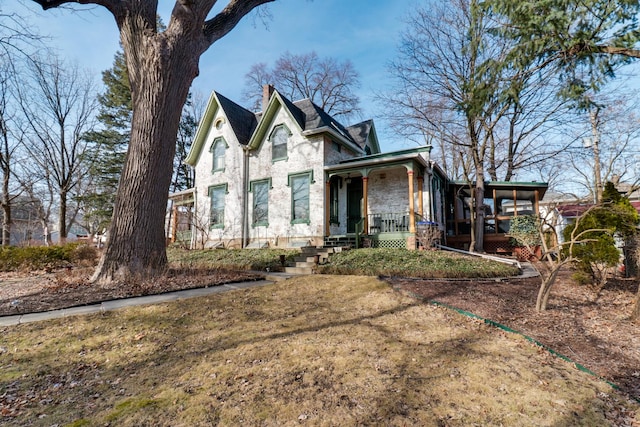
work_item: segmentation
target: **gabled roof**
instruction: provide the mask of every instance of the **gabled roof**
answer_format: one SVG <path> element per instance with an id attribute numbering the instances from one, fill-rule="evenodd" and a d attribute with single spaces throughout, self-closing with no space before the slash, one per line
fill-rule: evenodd
<path id="1" fill-rule="evenodd" d="M 195 166 L 202 151 L 208 134 L 220 109 L 237 138 L 239 144 L 255 149 L 262 143 L 279 108 L 284 108 L 303 135 L 307 136 L 325 133 L 329 134 L 333 140 L 360 154 L 364 154 L 366 143 L 371 140 L 372 155 L 380 152 L 374 125 L 371 119 L 346 128 L 321 108 L 308 99 L 292 102 L 275 89 L 264 112 L 253 113 L 218 93 L 214 91 L 210 97 L 206 108 L 195 135 L 190 151 L 185 160 L 188 165 Z"/>
<path id="2" fill-rule="evenodd" d="M 256 129 L 249 143 L 250 147 L 257 148 L 264 139 L 274 117 L 280 107 L 284 108 L 294 120 L 298 127 L 298 129 L 303 135 L 308 136 L 320 133 L 328 133 L 341 142 L 357 152 L 362 152 L 363 148 L 357 144 L 345 127 L 334 119 L 321 108 L 308 99 L 292 102 L 275 89 L 264 112 L 261 113 L 260 120 Z"/>
<path id="3" fill-rule="evenodd" d="M 214 91 L 211 95 L 204 113 L 198 127 L 190 150 L 184 162 L 192 166 L 196 164 L 206 141 L 207 135 L 219 110 L 221 110 L 241 145 L 247 145 L 257 125 L 257 119 L 255 114 L 237 104 L 225 97 Z"/>
<path id="4" fill-rule="evenodd" d="M 243 145 L 247 145 L 257 125 L 257 119 L 255 114 L 216 92 L 215 93 L 224 112 L 227 119 L 237 138 L 239 143 Z"/>
<path id="5" fill-rule="evenodd" d="M 347 127 L 347 131 L 357 145 L 364 149 L 368 140 L 371 137 L 373 147 L 372 148 L 372 154 L 376 154 L 380 152 L 379 144 L 377 138 L 377 133 L 375 132 L 375 128 L 373 120 L 367 120 L 357 124 Z"/>

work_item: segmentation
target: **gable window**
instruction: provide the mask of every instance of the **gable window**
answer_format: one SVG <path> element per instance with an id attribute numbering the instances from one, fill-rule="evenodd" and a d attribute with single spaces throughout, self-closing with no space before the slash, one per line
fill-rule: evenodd
<path id="1" fill-rule="evenodd" d="M 272 161 L 282 160 L 286 160 L 288 157 L 288 141 L 291 134 L 288 128 L 284 125 L 279 125 L 274 128 L 269 138 L 272 146 Z"/>
<path id="2" fill-rule="evenodd" d="M 227 193 L 227 184 L 226 184 L 209 187 L 210 207 L 210 218 L 209 222 L 210 228 L 224 228 L 225 197 Z"/>
<path id="3" fill-rule="evenodd" d="M 213 154 L 212 173 L 218 171 L 224 171 L 225 167 L 225 154 L 227 146 L 226 142 L 221 136 L 220 138 L 216 138 L 213 142 L 210 150 Z"/>
<path id="4" fill-rule="evenodd" d="M 289 184 L 291 188 L 291 223 L 310 223 L 310 184 L 313 183 L 313 174 L 311 171 L 289 176 Z"/>
<path id="5" fill-rule="evenodd" d="M 268 209 L 269 205 L 268 202 L 269 190 L 271 186 L 270 180 L 263 180 L 257 181 L 251 183 L 250 187 L 253 194 L 253 226 L 268 226 Z"/>

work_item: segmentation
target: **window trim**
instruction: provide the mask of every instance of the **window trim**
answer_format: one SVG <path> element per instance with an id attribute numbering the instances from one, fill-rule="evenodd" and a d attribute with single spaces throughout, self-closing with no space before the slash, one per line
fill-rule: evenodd
<path id="1" fill-rule="evenodd" d="M 288 174 L 287 185 L 291 188 L 290 197 L 290 213 L 291 217 L 290 224 L 305 224 L 309 225 L 311 222 L 311 213 L 310 209 L 311 193 L 311 184 L 315 183 L 313 170 L 309 170 L 301 172 Z M 296 178 L 307 178 L 307 215 L 308 215 L 306 219 L 295 219 L 295 206 L 293 182 Z"/>
<path id="2" fill-rule="evenodd" d="M 212 153 L 212 166 L 211 173 L 220 172 L 224 172 L 226 167 L 226 152 L 229 147 L 224 137 L 220 136 L 214 139 L 209 150 L 210 153 Z M 218 145 L 224 143 L 224 152 L 222 156 L 224 164 L 223 168 L 216 168 L 216 161 L 215 150 Z"/>
<path id="3" fill-rule="evenodd" d="M 268 178 L 264 179 L 255 180 L 251 181 L 249 185 L 249 192 L 254 193 L 252 201 L 252 227 L 262 226 L 269 227 L 269 220 L 268 222 L 269 215 L 269 192 L 272 188 L 272 178 Z M 254 191 L 255 185 L 266 184 L 267 186 L 267 221 L 255 221 L 255 195 Z"/>
<path id="4" fill-rule="evenodd" d="M 222 198 L 223 205 L 222 208 L 222 218 L 220 222 L 213 224 L 211 220 L 214 200 L 213 196 L 213 192 L 218 190 L 222 190 L 225 196 L 229 194 L 228 189 L 228 183 L 213 185 L 208 187 L 208 196 L 210 200 L 209 205 L 209 229 L 222 229 L 225 227 L 224 225 L 226 205 L 226 197 Z"/>
<path id="5" fill-rule="evenodd" d="M 275 126 L 270 133 L 268 139 L 271 145 L 271 151 L 272 163 L 279 161 L 287 161 L 289 152 L 289 138 L 293 135 L 290 129 L 286 126 L 287 125 L 283 123 Z M 281 145 L 285 145 L 286 148 L 284 156 L 276 157 L 275 156 L 274 144 L 275 140 L 274 141 L 275 136 L 280 130 L 284 130 L 286 132 L 287 138 L 284 144 L 278 144 Z"/>

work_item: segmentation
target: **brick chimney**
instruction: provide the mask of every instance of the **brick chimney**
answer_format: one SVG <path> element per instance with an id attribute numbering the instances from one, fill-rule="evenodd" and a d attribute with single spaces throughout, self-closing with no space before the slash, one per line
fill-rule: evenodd
<path id="1" fill-rule="evenodd" d="M 264 112 L 266 109 L 272 94 L 273 94 L 274 90 L 275 90 L 273 85 L 269 84 L 265 84 L 263 85 L 262 98 L 262 111 Z"/>

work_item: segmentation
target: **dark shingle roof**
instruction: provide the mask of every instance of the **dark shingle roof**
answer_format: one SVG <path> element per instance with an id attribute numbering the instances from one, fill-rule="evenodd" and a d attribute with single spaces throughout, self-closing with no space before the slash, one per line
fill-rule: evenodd
<path id="1" fill-rule="evenodd" d="M 304 130 L 312 130 L 327 127 L 331 128 L 351 142 L 355 143 L 356 142 L 346 128 L 322 109 L 307 98 L 293 103 L 296 106 L 303 112 L 305 117 Z"/>
<path id="2" fill-rule="evenodd" d="M 255 114 L 230 100 L 217 92 L 216 91 L 216 96 L 220 104 L 220 106 L 224 112 L 240 144 L 247 145 L 253 133 L 257 126 L 257 120 Z"/>
<path id="3" fill-rule="evenodd" d="M 348 127 L 347 130 L 354 141 L 357 145 L 364 149 L 366 145 L 368 138 L 372 128 L 373 122 L 372 120 L 367 120 Z"/>

